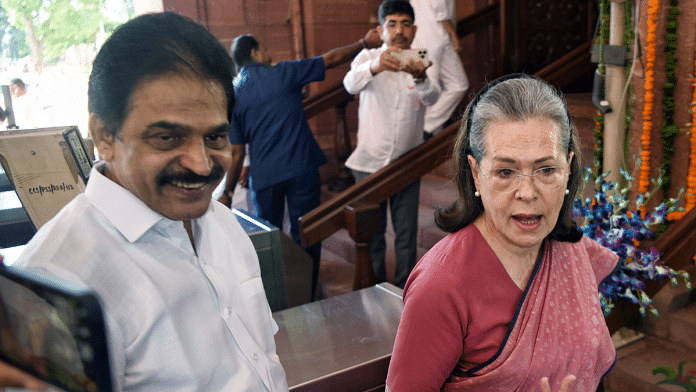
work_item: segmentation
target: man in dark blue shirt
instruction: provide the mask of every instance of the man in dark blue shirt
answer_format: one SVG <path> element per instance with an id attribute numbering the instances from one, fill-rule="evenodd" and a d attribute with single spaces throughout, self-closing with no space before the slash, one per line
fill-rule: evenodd
<path id="1" fill-rule="evenodd" d="M 256 215 L 278 227 L 282 227 L 285 204 L 287 200 L 292 239 L 300 245 L 299 218 L 319 205 L 321 183 L 318 168 L 327 162 L 326 158 L 313 135 L 304 112 L 302 90 L 307 83 L 324 80 L 326 70 L 348 61 L 364 48 L 378 47 L 383 43 L 376 29 L 372 29 L 359 41 L 351 45 L 334 49 L 318 57 L 291 61 L 284 61 L 272 66 L 266 47 L 251 35 L 238 36 L 232 43 L 231 51 L 238 73 L 234 83 L 235 99 L 230 136 L 232 146 L 233 158 L 224 193 L 219 201 L 229 206 L 234 189 L 238 181 L 247 143 L 249 151 L 249 186 Z M 306 249 L 313 259 L 312 300 L 315 296 L 319 270 L 321 243 Z"/>

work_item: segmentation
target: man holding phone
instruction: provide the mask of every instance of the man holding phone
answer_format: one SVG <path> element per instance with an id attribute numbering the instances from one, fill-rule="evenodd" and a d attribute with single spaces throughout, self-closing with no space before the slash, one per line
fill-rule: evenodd
<path id="1" fill-rule="evenodd" d="M 357 55 L 344 79 L 344 86 L 350 94 L 360 94 L 359 109 L 359 124 L 356 148 L 345 163 L 358 181 L 379 170 L 423 142 L 423 129 L 425 108 L 437 101 L 440 91 L 440 86 L 432 81 L 431 68 L 418 61 L 410 60 L 403 64 L 394 54 L 410 48 L 417 29 L 414 23 L 414 11 L 407 0 L 386 0 L 380 5 L 378 13 L 380 24 L 378 29 L 384 43 L 380 48 L 362 51 Z M 416 181 L 381 204 L 382 227 L 372 240 L 370 248 L 374 272 L 378 283 L 386 281 L 385 250 L 386 209 L 389 204 L 396 238 L 395 243 L 396 264 L 395 285 L 403 287 L 417 260 L 417 230 L 420 181 Z"/>

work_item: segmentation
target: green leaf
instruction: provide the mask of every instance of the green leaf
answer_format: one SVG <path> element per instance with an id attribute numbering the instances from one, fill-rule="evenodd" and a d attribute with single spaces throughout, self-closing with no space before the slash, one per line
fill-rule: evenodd
<path id="1" fill-rule="evenodd" d="M 657 366 L 652 369 L 652 373 L 653 375 L 662 374 L 667 378 L 665 379 L 671 379 L 675 378 L 677 374 L 675 369 L 672 368 L 667 366 Z"/>

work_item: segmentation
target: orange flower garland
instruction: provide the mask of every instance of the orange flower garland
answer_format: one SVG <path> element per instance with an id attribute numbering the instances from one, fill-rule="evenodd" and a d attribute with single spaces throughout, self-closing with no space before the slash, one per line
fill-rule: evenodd
<path id="1" fill-rule="evenodd" d="M 650 184 L 650 143 L 652 127 L 653 126 L 652 117 L 654 98 L 653 87 L 654 89 L 654 66 L 656 57 L 657 23 L 657 18 L 659 10 L 659 0 L 650 0 L 648 8 L 647 34 L 646 41 L 647 41 L 645 75 L 645 92 L 643 114 L 643 133 L 641 139 L 641 164 L 639 180 L 639 192 L 646 193 Z"/>
<path id="2" fill-rule="evenodd" d="M 674 220 L 679 219 L 696 207 L 696 57 L 695 55 L 694 68 L 694 86 L 693 97 L 691 105 L 691 109 L 692 117 L 690 135 L 690 146 L 689 163 L 690 161 L 687 177 L 686 202 L 685 211 L 676 211 L 668 215 L 668 220 Z M 696 260 L 696 255 L 694 259 Z"/>
<path id="3" fill-rule="evenodd" d="M 690 142 L 690 163 L 687 178 L 686 207 L 686 213 L 696 207 L 696 61 L 695 59 L 694 86 L 693 97 L 691 106 L 692 116 Z"/>

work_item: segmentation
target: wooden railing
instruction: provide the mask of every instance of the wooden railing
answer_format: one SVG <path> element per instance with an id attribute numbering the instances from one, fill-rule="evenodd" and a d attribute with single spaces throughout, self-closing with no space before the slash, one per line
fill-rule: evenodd
<path id="1" fill-rule="evenodd" d="M 342 228 L 346 228 L 356 244 L 357 256 L 354 289 L 364 288 L 375 283 L 369 255 L 369 242 L 380 220 L 379 207 L 380 203 L 448 160 L 453 140 L 459 127 L 459 122 L 455 122 L 442 132 L 418 147 L 405 154 L 384 168 L 376 172 L 337 195 L 303 217 L 299 223 L 303 246 L 308 247 L 321 241 Z"/>

